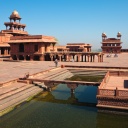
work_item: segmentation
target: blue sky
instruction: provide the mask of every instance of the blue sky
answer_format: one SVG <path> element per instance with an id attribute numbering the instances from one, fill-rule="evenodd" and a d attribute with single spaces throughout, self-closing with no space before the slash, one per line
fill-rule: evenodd
<path id="1" fill-rule="evenodd" d="M 14 10 L 17 10 L 22 18 L 21 23 L 26 24 L 27 26 L 25 30 L 30 34 L 36 35 L 38 34 L 43 35 L 47 35 L 56 37 L 58 40 L 60 45 L 64 45 L 67 43 L 89 43 L 92 45 L 92 49 L 97 49 L 101 48 L 101 43 L 102 39 L 101 36 L 102 32 L 106 33 L 108 37 L 112 37 L 116 38 L 117 32 L 121 32 L 122 36 L 122 43 L 123 41 L 122 47 L 124 48 L 128 48 L 128 0 L 0 0 L 0 30 L 1 30 L 5 29 L 4 22 L 8 22 L 9 20 L 8 18 Z"/>

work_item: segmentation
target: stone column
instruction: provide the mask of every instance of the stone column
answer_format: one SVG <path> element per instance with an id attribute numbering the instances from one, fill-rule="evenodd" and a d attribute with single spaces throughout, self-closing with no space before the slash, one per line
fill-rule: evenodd
<path id="1" fill-rule="evenodd" d="M 90 62 L 92 62 L 92 55 L 90 55 Z"/>
<path id="2" fill-rule="evenodd" d="M 82 55 L 78 54 L 78 62 L 80 62 L 80 56 Z"/>
<path id="3" fill-rule="evenodd" d="M 101 62 L 101 55 L 98 55 L 98 62 Z"/>
<path id="4" fill-rule="evenodd" d="M 25 62 L 26 60 L 26 55 L 23 55 L 24 59 Z"/>
<path id="5" fill-rule="evenodd" d="M 30 55 L 30 61 L 33 61 L 33 55 Z"/>
<path id="6" fill-rule="evenodd" d="M 53 44 L 53 50 L 54 52 L 54 48 L 55 44 Z"/>
<path id="7" fill-rule="evenodd" d="M 11 55 L 9 59 L 12 60 L 13 60 L 13 59 Z"/>
<path id="8" fill-rule="evenodd" d="M 17 60 L 19 60 L 19 55 L 16 55 Z"/>
<path id="9" fill-rule="evenodd" d="M 93 55 L 93 62 L 95 62 L 95 55 Z"/>
<path id="10" fill-rule="evenodd" d="M 0 56 L 1 54 L 1 47 L 0 49 Z"/>
<path id="11" fill-rule="evenodd" d="M 68 57 L 68 61 L 70 62 L 71 56 L 70 54 Z"/>
<path id="12" fill-rule="evenodd" d="M 101 56 L 101 62 L 103 62 L 103 53 Z"/>
<path id="13" fill-rule="evenodd" d="M 50 91 L 52 91 L 52 87 L 54 87 L 54 83 L 50 82 L 46 81 L 48 82 L 44 82 L 44 85 L 47 86 L 47 90 Z"/>
<path id="14" fill-rule="evenodd" d="M 88 56 L 88 63 L 89 61 L 90 56 L 88 54 L 87 58 Z"/>
<path id="15" fill-rule="evenodd" d="M 6 48 L 4 48 L 4 55 L 6 55 Z"/>
<path id="16" fill-rule="evenodd" d="M 70 56 L 66 55 L 66 61 L 68 61 L 68 57 Z"/>
<path id="17" fill-rule="evenodd" d="M 71 93 L 75 93 L 75 89 L 79 86 L 78 85 L 74 83 L 75 84 L 67 84 L 67 87 L 71 89 Z"/>
<path id="18" fill-rule="evenodd" d="M 83 55 L 81 55 L 81 60 L 83 63 Z"/>
<path id="19" fill-rule="evenodd" d="M 53 55 L 50 55 L 51 61 L 53 61 Z"/>
<path id="20" fill-rule="evenodd" d="M 40 61 L 44 61 L 44 55 L 41 55 L 40 57 Z"/>
<path id="21" fill-rule="evenodd" d="M 86 63 L 86 55 L 84 55 L 85 61 Z"/>

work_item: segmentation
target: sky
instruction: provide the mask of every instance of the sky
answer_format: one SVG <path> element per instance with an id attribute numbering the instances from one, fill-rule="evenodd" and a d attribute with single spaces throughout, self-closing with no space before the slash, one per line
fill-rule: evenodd
<path id="1" fill-rule="evenodd" d="M 68 43 L 88 43 L 92 45 L 92 49 L 100 49 L 101 47 L 102 38 L 101 36 L 103 32 L 105 32 L 108 38 L 116 38 L 119 31 L 122 35 L 121 39 L 122 43 L 122 48 L 128 48 L 128 0 L 0 0 L 0 30 L 3 30 L 7 28 L 4 26 L 4 22 L 9 22 L 9 17 L 14 10 L 18 11 L 19 14 L 21 18 L 22 18 L 21 23 L 26 25 L 25 31 L 32 35 L 41 35 L 54 36 L 58 41 L 60 46 L 61 45 L 65 45 Z"/>

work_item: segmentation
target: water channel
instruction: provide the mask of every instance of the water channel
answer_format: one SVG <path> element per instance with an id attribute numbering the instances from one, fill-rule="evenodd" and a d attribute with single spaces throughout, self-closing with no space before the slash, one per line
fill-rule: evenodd
<path id="1" fill-rule="evenodd" d="M 16 109 L 2 117 L 1 116 L 0 123 L 0 128 L 127 128 L 128 126 L 128 116 L 112 114 L 101 113 L 97 112 L 96 104 L 97 102 L 96 97 L 97 87 L 91 86 L 80 85 L 75 89 L 75 93 L 73 94 L 70 93 L 70 89 L 64 84 L 60 84 L 54 88 L 52 92 L 43 92 L 36 96 L 31 100 L 30 101 L 18 106 L 17 107 Z"/>

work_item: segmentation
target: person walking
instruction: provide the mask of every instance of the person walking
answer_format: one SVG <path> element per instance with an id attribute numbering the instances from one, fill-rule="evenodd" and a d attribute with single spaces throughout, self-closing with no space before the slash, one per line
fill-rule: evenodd
<path id="1" fill-rule="evenodd" d="M 54 60 L 55 63 L 56 68 L 58 65 L 58 60 L 56 58 L 55 61 Z"/>

